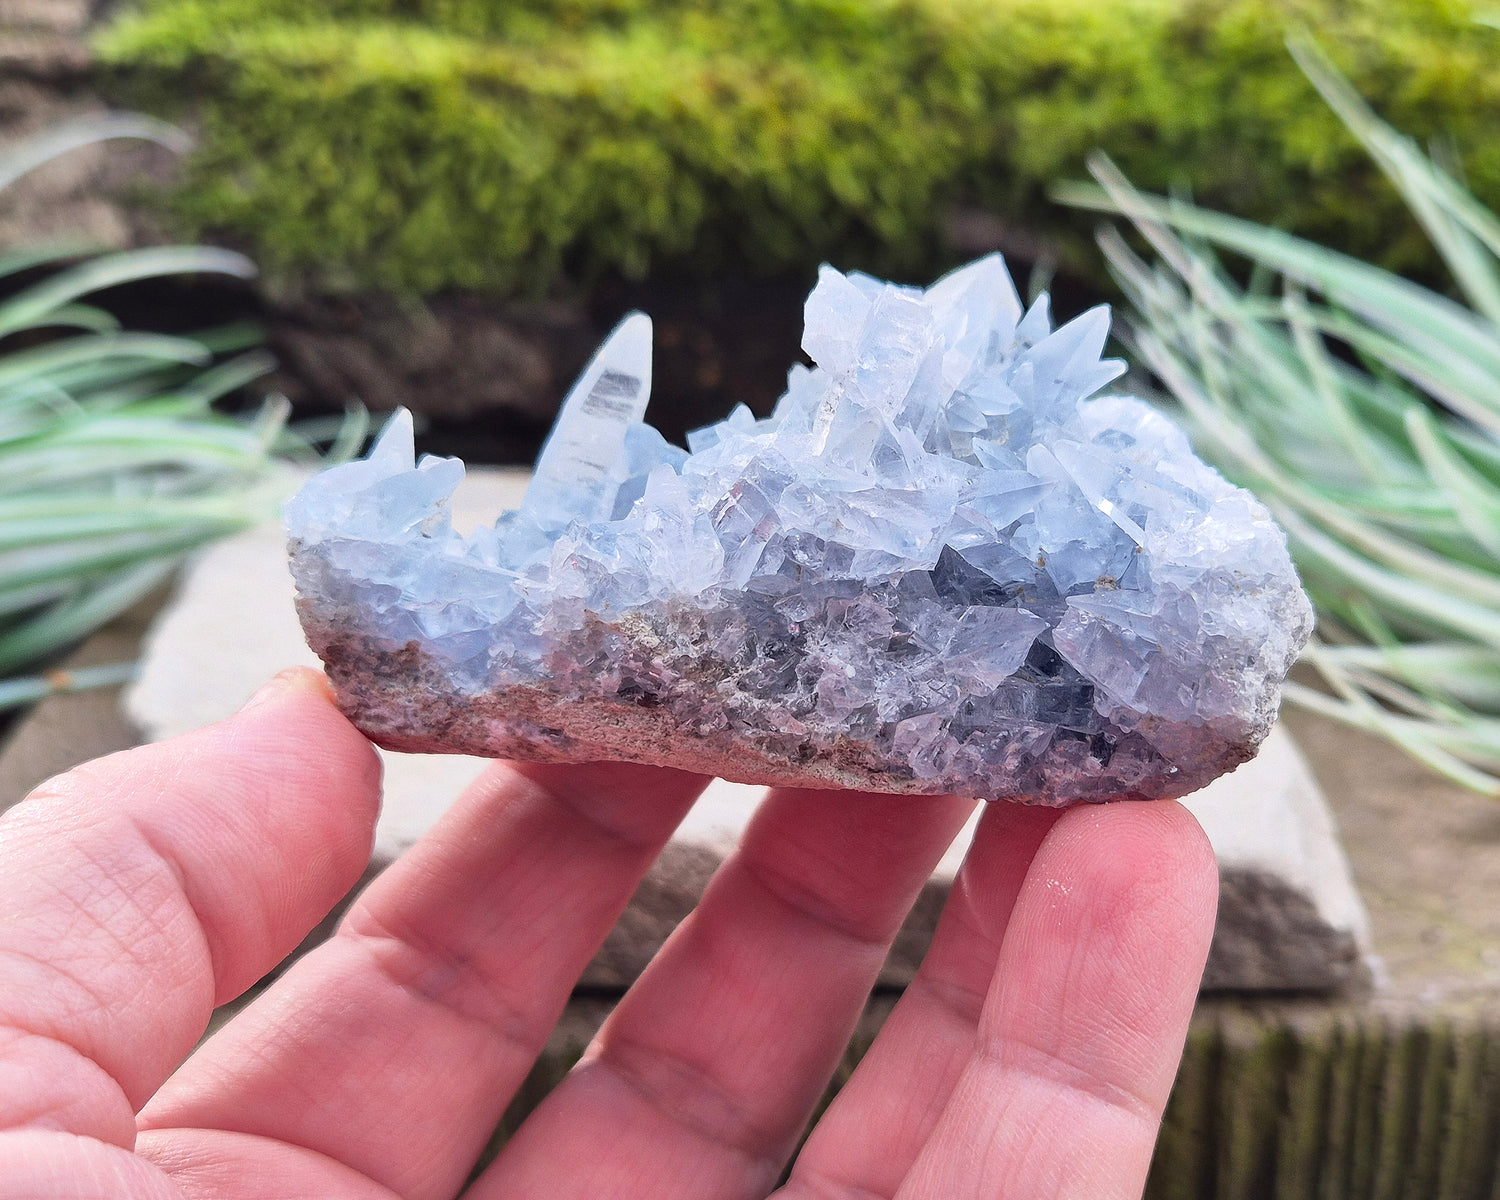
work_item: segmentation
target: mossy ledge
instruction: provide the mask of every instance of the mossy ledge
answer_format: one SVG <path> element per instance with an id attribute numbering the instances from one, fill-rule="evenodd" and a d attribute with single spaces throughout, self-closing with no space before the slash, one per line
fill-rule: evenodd
<path id="1" fill-rule="evenodd" d="M 1282 44 L 1289 27 L 1310 28 L 1386 118 L 1419 138 L 1441 138 L 1482 200 L 1500 205 L 1500 31 L 1475 23 L 1476 5 L 1457 0 L 625 0 L 147 0 L 118 18 L 97 40 L 117 99 L 192 120 L 203 134 L 185 183 L 170 201 L 185 233 L 231 235 L 273 271 L 338 289 L 539 291 L 556 279 L 696 265 L 770 272 L 832 259 L 893 273 L 927 273 L 944 258 L 943 219 L 956 205 L 982 205 L 1004 229 L 1049 243 L 1063 259 L 1099 272 L 1085 240 L 1092 219 L 1055 209 L 1045 195 L 1052 181 L 1080 175 L 1085 154 L 1102 147 L 1144 188 L 1188 185 L 1200 202 L 1293 229 L 1396 268 L 1424 268 L 1428 252 L 1399 203 L 1299 72 Z"/>

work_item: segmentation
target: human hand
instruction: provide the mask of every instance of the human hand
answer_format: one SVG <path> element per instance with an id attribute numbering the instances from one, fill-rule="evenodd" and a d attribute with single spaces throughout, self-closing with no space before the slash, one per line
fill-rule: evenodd
<path id="1" fill-rule="evenodd" d="M 637 765 L 496 765 L 465 793 L 428 836 L 363 893 L 332 940 L 306 956 L 183 1064 L 212 1011 L 273 967 L 361 876 L 378 806 L 379 762 L 310 671 L 282 675 L 234 718 L 186 737 L 93 762 L 43 787 L 0 821 L 0 1200 L 439 1199 L 455 1195 L 564 1007 L 572 985 L 706 779 Z M 1161 802 L 1050 810 L 1000 803 L 987 810 L 926 960 L 865 1059 L 813 1132 L 780 1196 L 785 1200 L 1126 1197 L 1139 1195 L 1207 951 L 1216 897 L 1214 862 L 1202 834 L 1182 807 Z M 615 1010 L 590 1050 L 467 1193 L 474 1198 L 727 1199 L 768 1195 L 841 1054 L 902 917 L 972 805 L 958 799 L 773 791 L 702 901 Z"/>

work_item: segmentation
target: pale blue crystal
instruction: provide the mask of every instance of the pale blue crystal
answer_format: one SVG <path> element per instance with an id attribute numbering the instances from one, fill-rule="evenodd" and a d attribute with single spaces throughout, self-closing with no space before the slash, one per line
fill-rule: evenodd
<path id="1" fill-rule="evenodd" d="M 990 255 L 921 291 L 823 267 L 806 305 L 803 345 L 816 366 L 795 366 L 772 416 L 759 421 L 744 407 L 675 448 L 642 421 L 651 377 L 651 322 L 634 314 L 604 344 L 566 400 L 521 509 L 464 539 L 453 532 L 447 503 L 463 472 L 457 460 L 413 459 L 411 418 L 396 416 L 368 458 L 313 479 L 286 510 L 303 618 L 350 711 L 374 737 L 401 747 L 564 757 L 648 758 L 749 777 L 1044 800 L 1180 794 L 1250 755 L 1275 716 L 1280 681 L 1308 634 L 1311 616 L 1279 531 L 1262 506 L 1195 458 L 1179 429 L 1138 399 L 1089 397 L 1123 369 L 1102 356 L 1109 311 L 1098 307 L 1053 332 L 1045 296 L 1024 311 L 1001 258 Z"/>

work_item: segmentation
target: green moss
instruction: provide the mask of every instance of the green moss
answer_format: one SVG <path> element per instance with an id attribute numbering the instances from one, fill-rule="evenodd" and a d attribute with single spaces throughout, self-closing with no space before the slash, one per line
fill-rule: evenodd
<path id="1" fill-rule="evenodd" d="M 1048 184 L 1081 173 L 1083 156 L 1101 146 L 1143 187 L 1188 186 L 1200 201 L 1287 226 L 1398 268 L 1423 264 L 1426 251 L 1401 207 L 1297 71 L 1281 44 L 1289 24 L 1310 26 L 1376 105 L 1401 128 L 1450 141 L 1479 197 L 1500 204 L 1500 32 L 1472 24 L 1470 4 L 1447 0 L 628 0 L 154 0 L 115 23 L 100 43 L 127 100 L 200 122 L 204 140 L 174 204 L 189 233 L 229 232 L 248 242 L 269 268 L 338 284 L 424 293 L 451 286 L 513 291 L 608 269 L 639 276 L 660 263 L 800 268 L 828 256 L 886 271 L 928 274 L 942 257 L 942 219 L 955 203 L 982 203 L 1015 229 L 1047 235 L 1078 262 L 1091 261 L 1083 222 L 1046 202 Z"/>

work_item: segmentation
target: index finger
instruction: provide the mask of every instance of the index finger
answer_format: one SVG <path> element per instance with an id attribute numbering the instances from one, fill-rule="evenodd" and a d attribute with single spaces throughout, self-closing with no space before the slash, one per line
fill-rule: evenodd
<path id="1" fill-rule="evenodd" d="M 152 1133 L 149 1153 L 185 1161 L 223 1146 L 225 1133 L 284 1142 L 340 1162 L 409 1200 L 435 1200 L 456 1194 L 566 1005 L 574 983 L 609 931 L 655 856 L 708 781 L 700 775 L 627 763 L 562 764 L 497 764 L 479 777 L 429 833 L 373 883 L 352 907 L 335 936 L 303 957 L 268 992 L 216 1034 L 160 1092 L 140 1120 Z"/>
<path id="2" fill-rule="evenodd" d="M 129 1147 L 135 1139 L 134 1114 L 200 1037 L 214 1005 L 235 996 L 286 955 L 358 879 L 368 859 L 379 800 L 379 763 L 368 742 L 335 710 L 319 675 L 302 670 L 279 677 L 233 718 L 190 735 L 98 760 L 45 784 L 0 820 L 0 1129 L 42 1125 Z"/>

